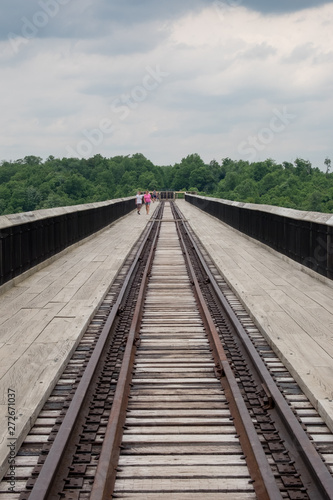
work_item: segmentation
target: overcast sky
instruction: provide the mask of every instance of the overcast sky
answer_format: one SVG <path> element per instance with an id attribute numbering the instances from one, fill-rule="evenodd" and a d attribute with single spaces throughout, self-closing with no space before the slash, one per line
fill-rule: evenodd
<path id="1" fill-rule="evenodd" d="M 314 0 L 77 0 L 1 0 L 0 13 L 1 127 L 0 160 L 15 160 L 28 155 L 64 157 L 89 157 L 99 153 L 106 157 L 141 153 L 157 165 L 175 164 L 188 154 L 197 153 L 207 162 L 227 157 L 252 161 L 272 158 L 278 162 L 293 161 L 299 156 L 323 170 L 325 157 L 333 158 L 333 2 Z"/>

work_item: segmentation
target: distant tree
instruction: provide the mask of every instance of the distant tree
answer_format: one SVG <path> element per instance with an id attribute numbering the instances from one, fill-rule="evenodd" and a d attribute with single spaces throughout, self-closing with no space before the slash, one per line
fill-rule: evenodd
<path id="1" fill-rule="evenodd" d="M 240 179 L 237 174 L 236 172 L 228 172 L 224 180 L 225 182 L 225 189 L 228 191 L 233 191 L 236 187 Z"/>
<path id="2" fill-rule="evenodd" d="M 212 160 L 209 164 L 209 170 L 215 184 L 216 182 L 216 185 L 219 181 L 220 180 L 225 177 L 225 172 L 216 160 Z"/>
<path id="3" fill-rule="evenodd" d="M 206 190 L 210 191 L 214 181 L 212 173 L 210 172 L 208 168 L 202 167 L 200 167 L 193 170 L 192 169 L 189 180 L 190 185 L 198 187 L 199 191 L 206 191 Z"/>
<path id="4" fill-rule="evenodd" d="M 39 190 L 33 186 L 28 186 L 26 190 L 23 208 L 24 211 L 32 211 L 37 209 L 38 208 L 42 198 Z"/>
<path id="5" fill-rule="evenodd" d="M 254 180 L 258 182 L 259 181 L 267 174 L 270 172 L 270 168 L 269 167 L 266 163 L 262 162 L 258 163 L 255 163 L 253 169 L 253 176 Z"/>
<path id="6" fill-rule="evenodd" d="M 224 158 L 222 158 L 222 166 L 228 168 L 226 167 L 231 167 L 236 163 L 233 160 L 228 157 Z"/>
<path id="7" fill-rule="evenodd" d="M 279 184 L 279 176 L 278 176 L 274 173 L 267 173 L 261 180 L 258 184 L 259 184 L 259 190 L 260 194 L 264 194 L 265 193 L 274 187 Z"/>
<path id="8" fill-rule="evenodd" d="M 301 176 L 310 175 L 312 171 L 312 166 L 310 161 L 298 158 L 295 160 L 295 164 L 296 166 L 295 171 L 296 175 Z"/>
<path id="9" fill-rule="evenodd" d="M 292 163 L 288 162 L 283 162 L 282 164 L 284 169 L 289 172 L 293 172 L 295 169 L 295 168 Z"/>
<path id="10" fill-rule="evenodd" d="M 326 176 L 327 176 L 331 168 L 331 160 L 327 157 L 324 162 L 324 163 L 326 166 Z"/>
<path id="11" fill-rule="evenodd" d="M 322 194 L 318 191 L 315 191 L 309 195 L 307 206 L 306 210 L 314 211 L 318 212 L 321 211 Z"/>
<path id="12" fill-rule="evenodd" d="M 257 199 L 258 193 L 258 187 L 257 183 L 253 180 L 249 178 L 247 178 L 239 184 L 237 186 L 235 190 L 235 192 L 239 197 L 240 201 L 248 202 L 251 200 L 249 199 L 253 200 Z"/>
<path id="13" fill-rule="evenodd" d="M 36 156 L 30 155 L 32 156 L 25 156 L 24 159 L 24 163 L 28 165 L 40 165 L 42 162 L 43 161 L 42 158 Z"/>
<path id="14" fill-rule="evenodd" d="M 152 172 L 146 171 L 140 175 L 138 181 L 139 187 L 140 187 L 145 190 L 153 190 L 154 188 L 157 184 L 157 182 L 153 173 Z"/>

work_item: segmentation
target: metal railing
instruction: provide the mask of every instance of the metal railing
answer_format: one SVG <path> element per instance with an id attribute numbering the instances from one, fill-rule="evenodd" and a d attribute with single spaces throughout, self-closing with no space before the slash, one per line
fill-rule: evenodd
<path id="1" fill-rule="evenodd" d="M 175 197 L 175 192 L 173 191 L 160 191 L 159 196 L 160 200 L 173 200 Z"/>
<path id="2" fill-rule="evenodd" d="M 333 280 L 333 214 L 317 214 L 273 207 L 267 212 L 263 206 L 226 201 L 186 194 L 185 199 L 190 203 L 243 233 L 263 243 L 301 264 L 328 278 Z M 275 212 L 282 211 L 283 215 Z"/>
<path id="3" fill-rule="evenodd" d="M 0 285 L 5 283 L 77 242 L 93 234 L 136 208 L 132 197 L 106 202 L 34 212 L 27 214 L 21 214 L 0 217 Z M 15 220 L 10 224 L 10 217 Z"/>

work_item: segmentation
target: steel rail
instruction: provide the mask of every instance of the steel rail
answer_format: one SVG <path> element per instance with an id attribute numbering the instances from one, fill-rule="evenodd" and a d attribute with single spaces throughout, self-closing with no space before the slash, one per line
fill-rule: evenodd
<path id="1" fill-rule="evenodd" d="M 176 222 L 178 234 L 183 249 L 183 253 L 187 263 L 196 298 L 199 306 L 212 349 L 217 369 L 216 374 L 220 380 L 225 392 L 233 420 L 245 457 L 246 462 L 252 478 L 254 482 L 254 487 L 258 500 L 280 500 L 283 498 L 277 484 L 273 473 L 262 446 L 232 370 L 228 361 L 222 345 L 216 328 L 201 291 L 199 283 L 197 279 L 182 235 L 179 228 L 179 223 Z"/>
<path id="2" fill-rule="evenodd" d="M 286 401 L 247 334 L 245 329 L 238 318 L 220 289 L 215 279 L 203 257 L 199 248 L 192 236 L 187 223 L 183 222 L 185 230 L 193 248 L 196 252 L 203 268 L 217 297 L 235 328 L 237 334 L 251 359 L 259 377 L 268 390 L 275 404 L 275 408 L 284 424 L 294 446 L 301 457 L 307 469 L 311 476 L 320 498 L 328 500 L 333 500 L 333 478 L 317 451 L 313 445 Z M 178 217 L 181 218 L 181 213 L 177 206 Z"/>
<path id="3" fill-rule="evenodd" d="M 102 500 L 110 499 L 113 492 L 117 471 L 120 449 L 123 433 L 123 428 L 126 417 L 126 411 L 136 351 L 139 341 L 139 334 L 146 288 L 156 248 L 156 244 L 160 229 L 161 221 L 157 221 L 157 231 L 156 231 L 151 249 L 141 283 L 133 318 L 129 332 L 122 364 L 119 375 L 113 402 L 98 463 L 90 497 L 90 500 Z"/>
<path id="4" fill-rule="evenodd" d="M 29 496 L 29 500 L 49 500 L 49 496 L 67 446 L 72 435 L 74 427 L 84 403 L 87 392 L 97 368 L 97 366 L 102 354 L 109 336 L 110 331 L 113 325 L 124 297 L 142 254 L 147 241 L 149 239 L 154 223 L 151 222 L 126 277 L 116 302 L 112 308 L 83 375 L 81 379 L 61 425 L 37 479 Z"/>

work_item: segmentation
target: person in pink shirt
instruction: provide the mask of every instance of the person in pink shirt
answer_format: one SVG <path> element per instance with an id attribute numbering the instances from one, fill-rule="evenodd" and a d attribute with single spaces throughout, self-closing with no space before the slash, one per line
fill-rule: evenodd
<path id="1" fill-rule="evenodd" d="M 151 201 L 151 195 L 148 190 L 147 190 L 145 194 L 144 195 L 144 201 L 146 208 L 146 214 L 148 215 L 149 213 Z"/>

